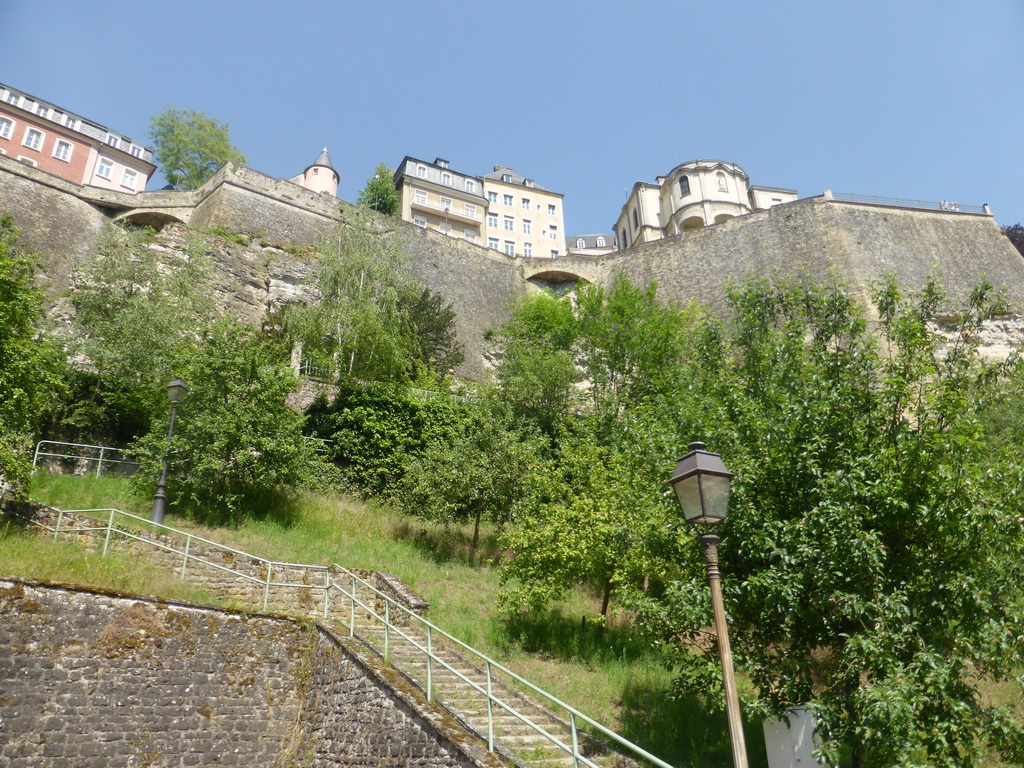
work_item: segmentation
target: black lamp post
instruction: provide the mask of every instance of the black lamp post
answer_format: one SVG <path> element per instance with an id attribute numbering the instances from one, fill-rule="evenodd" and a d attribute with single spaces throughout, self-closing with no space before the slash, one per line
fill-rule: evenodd
<path id="1" fill-rule="evenodd" d="M 173 436 L 176 408 L 183 400 L 188 390 L 187 386 L 183 380 L 176 378 L 168 384 L 168 397 L 171 407 L 171 411 L 167 447 L 162 462 L 162 470 L 155 494 L 150 521 L 162 524 L 164 516 L 166 496 L 166 486 L 170 447 Z"/>
<path id="2" fill-rule="evenodd" d="M 666 482 L 671 483 L 675 491 L 685 520 L 694 525 L 711 526 L 727 518 L 732 474 L 725 467 L 720 455 L 706 451 L 704 442 L 694 442 L 689 445 L 690 452 L 679 460 L 673 477 Z M 700 543 L 705 559 L 723 675 L 728 720 L 735 768 L 747 768 L 747 760 L 734 671 L 723 603 L 718 562 L 718 549 L 719 537 L 706 529 L 700 536 Z"/>

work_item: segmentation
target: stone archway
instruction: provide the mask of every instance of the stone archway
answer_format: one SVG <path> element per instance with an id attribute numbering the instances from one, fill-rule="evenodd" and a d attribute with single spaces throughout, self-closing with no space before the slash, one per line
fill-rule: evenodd
<path id="1" fill-rule="evenodd" d="M 159 231 L 169 224 L 186 224 L 187 222 L 172 213 L 155 209 L 143 209 L 129 211 L 114 218 L 114 222 L 127 222 L 139 226 L 147 226 Z"/>

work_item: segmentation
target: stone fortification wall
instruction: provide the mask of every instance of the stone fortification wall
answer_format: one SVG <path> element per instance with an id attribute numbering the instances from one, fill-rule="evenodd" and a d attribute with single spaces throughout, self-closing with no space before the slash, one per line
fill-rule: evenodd
<path id="1" fill-rule="evenodd" d="M 466 742 L 466 736 L 389 679 L 389 672 L 322 626 L 196 605 L 0 577 L 0 763 L 11 768 L 54 766 L 112 768 L 135 766 L 379 766 L 383 768 L 496 768 L 497 760 Z"/>
<path id="2" fill-rule="evenodd" d="M 963 306 L 972 288 L 985 278 L 1003 291 L 1017 312 L 1024 310 L 1024 261 L 987 215 L 916 210 L 809 198 L 634 248 L 599 261 L 610 274 L 623 272 L 642 285 L 656 279 L 661 297 L 685 303 L 696 299 L 722 311 L 728 283 L 750 274 L 768 276 L 804 270 L 820 281 L 834 274 L 868 299 L 872 284 L 886 272 L 893 272 L 901 286 L 910 291 L 920 290 L 928 276 L 937 275 L 948 294 L 950 307 Z"/>

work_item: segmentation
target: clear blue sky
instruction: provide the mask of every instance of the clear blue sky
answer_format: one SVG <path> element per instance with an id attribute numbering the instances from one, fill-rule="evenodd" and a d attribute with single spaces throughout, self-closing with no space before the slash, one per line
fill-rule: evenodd
<path id="1" fill-rule="evenodd" d="M 353 201 L 379 161 L 395 168 L 405 155 L 447 158 L 456 170 L 481 175 L 502 164 L 565 196 L 565 222 L 568 235 L 609 232 L 634 181 L 649 181 L 691 158 L 722 159 L 742 165 L 754 184 L 798 189 L 801 197 L 832 191 L 990 205 L 1000 225 L 1024 222 L 1024 1 L 902 0 L 735 2 L 567 0 L 405 2 L 222 0 L 0 0 L 0 80 L 148 143 L 149 118 L 168 106 L 199 110 L 230 124 L 232 140 L 248 155 L 250 168 L 285 179 L 302 171 L 326 144 L 341 178 L 340 198 Z"/>

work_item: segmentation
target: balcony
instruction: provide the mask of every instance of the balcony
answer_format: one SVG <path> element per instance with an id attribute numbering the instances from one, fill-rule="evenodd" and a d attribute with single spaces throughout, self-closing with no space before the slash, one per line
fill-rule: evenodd
<path id="1" fill-rule="evenodd" d="M 442 206 L 441 204 L 428 201 L 419 201 L 414 198 L 411 203 L 412 210 L 420 210 L 427 211 L 435 215 L 443 216 L 449 220 L 472 223 L 482 223 L 483 219 L 482 208 L 476 207 L 476 213 L 470 214 L 466 212 L 464 208 L 459 202 L 455 201 L 449 206 Z"/>

